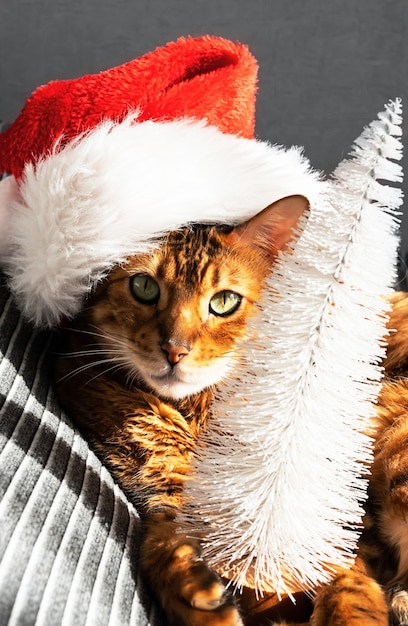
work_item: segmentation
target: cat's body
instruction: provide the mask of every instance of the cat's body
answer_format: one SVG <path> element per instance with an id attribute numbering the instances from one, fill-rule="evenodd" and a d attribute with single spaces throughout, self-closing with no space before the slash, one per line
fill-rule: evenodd
<path id="1" fill-rule="evenodd" d="M 212 389 L 233 367 L 251 315 L 277 252 L 285 246 L 308 204 L 303 198 L 293 197 L 276 203 L 245 224 L 233 229 L 218 227 L 197 227 L 170 234 L 157 250 L 131 258 L 98 286 L 81 314 L 61 335 L 56 370 L 56 382 L 62 404 L 82 430 L 141 514 L 144 536 L 141 552 L 141 568 L 172 626 L 233 626 L 262 623 L 261 616 L 243 617 L 247 608 L 238 609 L 232 596 L 216 573 L 212 572 L 201 558 L 199 543 L 176 532 L 174 519 L 182 503 L 183 488 L 197 441 L 207 425 L 212 399 Z M 352 571 L 339 573 L 332 584 L 317 593 L 311 623 L 315 626 L 349 626 L 360 625 L 385 626 L 388 622 L 385 596 L 373 576 L 394 591 L 398 584 L 408 589 L 408 532 L 405 540 L 405 513 L 408 509 L 404 496 L 407 463 L 403 465 L 403 444 L 398 449 L 399 458 L 388 457 L 386 452 L 394 435 L 395 418 L 404 419 L 404 406 L 398 416 L 387 407 L 393 397 L 393 404 L 400 407 L 398 382 L 386 382 L 380 402 L 378 444 L 370 497 L 370 527 L 363 537 L 361 555 Z M 400 350 L 398 359 L 389 357 L 390 369 L 400 368 L 406 353 Z M 389 581 L 381 564 L 384 554 L 391 554 Z M 389 458 L 401 461 L 400 471 L 390 476 Z M 397 512 L 393 520 L 384 505 L 399 496 L 398 504 L 391 502 L 392 511 Z M 380 566 L 373 558 L 372 541 L 380 551 Z M 243 604 L 247 607 L 256 603 L 250 593 Z M 401 555 L 389 546 L 392 541 L 402 547 Z M 408 383 L 404 394 L 408 403 Z M 408 355 L 408 322 L 406 343 Z"/>

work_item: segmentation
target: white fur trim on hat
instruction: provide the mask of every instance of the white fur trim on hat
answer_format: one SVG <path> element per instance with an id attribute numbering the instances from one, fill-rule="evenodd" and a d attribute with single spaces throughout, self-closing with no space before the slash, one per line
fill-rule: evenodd
<path id="1" fill-rule="evenodd" d="M 72 317 L 79 311 L 87 293 L 116 264 L 121 262 L 129 255 L 147 249 L 159 235 L 189 223 L 240 223 L 278 199 L 293 194 L 304 194 L 312 204 L 323 184 L 297 147 L 287 150 L 266 143 L 226 134 L 202 122 L 183 121 L 135 123 L 133 116 L 120 123 L 104 123 L 41 160 L 35 166 L 27 165 L 19 189 L 19 197 L 0 210 L 7 215 L 8 228 L 0 240 L 0 251 L 5 251 L 1 260 L 8 274 L 10 287 L 26 317 L 37 325 L 55 325 L 64 317 Z"/>

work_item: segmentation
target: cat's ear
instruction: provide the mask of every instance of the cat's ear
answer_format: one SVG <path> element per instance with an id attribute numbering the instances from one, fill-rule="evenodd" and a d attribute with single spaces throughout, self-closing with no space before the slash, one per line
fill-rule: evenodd
<path id="1" fill-rule="evenodd" d="M 294 195 L 286 197 L 275 202 L 249 220 L 234 229 L 234 235 L 238 236 L 241 242 L 247 245 L 259 247 L 269 256 L 274 257 L 281 250 L 285 249 L 286 245 L 294 238 L 298 227 L 300 218 L 303 216 L 307 218 L 309 211 L 309 202 L 304 196 L 298 195 Z"/>

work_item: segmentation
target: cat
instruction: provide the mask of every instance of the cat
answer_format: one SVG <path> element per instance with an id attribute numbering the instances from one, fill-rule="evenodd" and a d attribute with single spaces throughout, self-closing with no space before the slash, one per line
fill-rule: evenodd
<path id="1" fill-rule="evenodd" d="M 257 599 L 249 589 L 236 599 L 218 574 L 211 570 L 201 557 L 199 542 L 177 532 L 175 518 L 182 504 L 183 490 L 196 444 L 207 425 L 214 388 L 233 368 L 239 346 L 276 257 L 292 240 L 301 220 L 308 216 L 308 202 L 303 196 L 291 196 L 274 203 L 243 224 L 233 227 L 218 225 L 192 225 L 166 235 L 152 251 L 130 257 L 97 286 L 79 315 L 60 332 L 55 368 L 55 384 L 62 406 L 77 424 L 139 512 L 143 531 L 140 559 L 142 573 L 166 615 L 166 623 L 172 626 L 226 626 L 259 625 L 284 613 L 281 606 L 264 609 L 265 599 Z M 387 625 L 388 604 L 397 610 L 397 583 L 403 588 L 406 582 L 403 576 L 393 578 L 396 565 L 386 582 L 381 577 L 381 557 L 395 552 L 381 543 L 373 530 L 379 528 L 380 511 L 386 500 L 381 490 L 385 488 L 377 471 L 385 427 L 394 428 L 394 422 L 379 411 L 378 446 L 370 495 L 372 521 L 362 536 L 361 551 L 352 569 L 338 572 L 332 583 L 317 591 L 313 604 L 301 618 L 314 626 Z M 380 583 L 389 584 L 389 604 Z M 398 488 L 403 486 L 403 475 L 397 478 Z"/>

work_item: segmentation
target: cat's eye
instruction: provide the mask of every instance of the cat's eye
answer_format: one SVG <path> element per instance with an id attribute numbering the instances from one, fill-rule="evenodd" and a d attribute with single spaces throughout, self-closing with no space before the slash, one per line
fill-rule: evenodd
<path id="1" fill-rule="evenodd" d="M 136 274 L 130 278 L 130 288 L 133 295 L 139 302 L 151 305 L 156 304 L 160 296 L 160 290 L 159 286 L 155 280 L 149 276 L 144 274 Z"/>
<path id="2" fill-rule="evenodd" d="M 225 290 L 216 294 L 211 298 L 209 307 L 212 314 L 219 316 L 226 316 L 230 315 L 235 312 L 238 308 L 242 300 L 242 296 L 235 292 L 229 290 Z"/>

